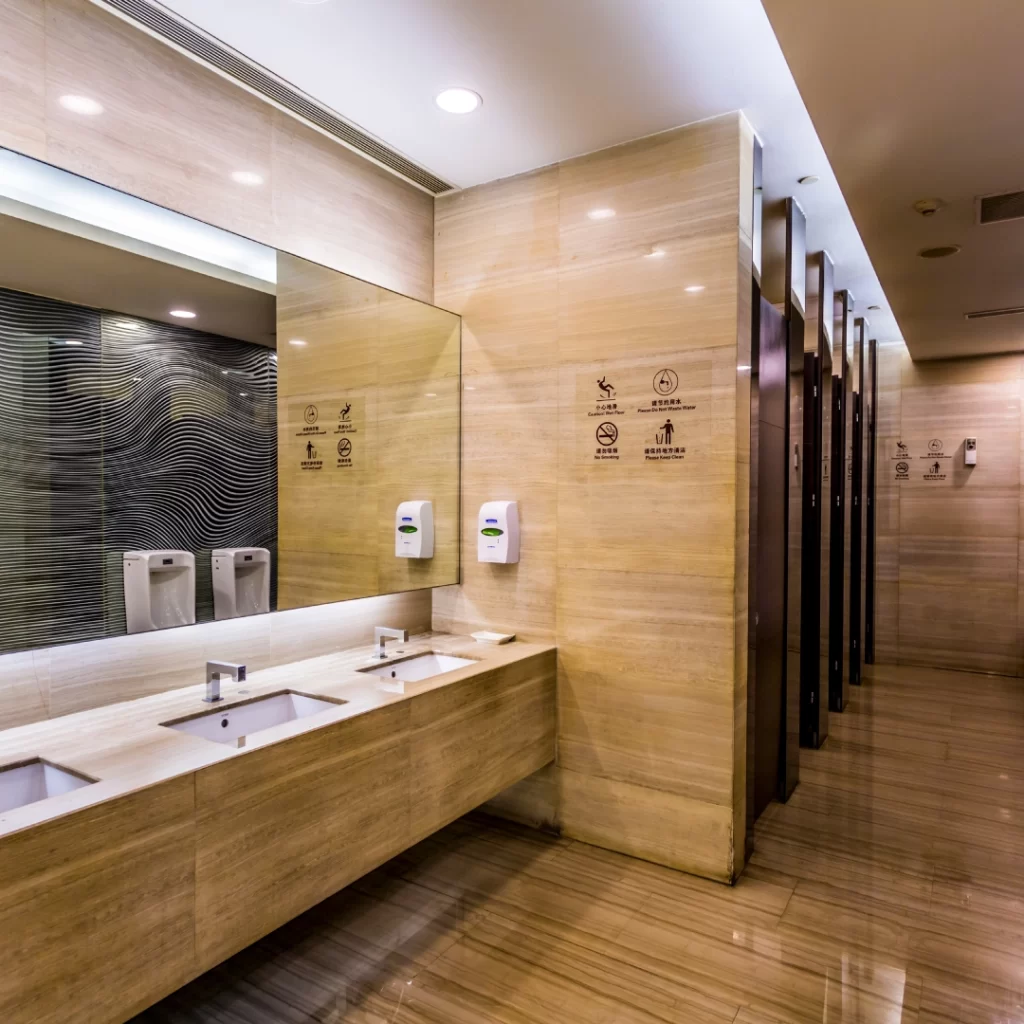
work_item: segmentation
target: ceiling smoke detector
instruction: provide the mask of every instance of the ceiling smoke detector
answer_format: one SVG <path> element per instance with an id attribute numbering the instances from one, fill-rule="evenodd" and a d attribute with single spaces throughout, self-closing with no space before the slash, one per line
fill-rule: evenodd
<path id="1" fill-rule="evenodd" d="M 918 254 L 921 258 L 928 259 L 939 259 L 954 255 L 961 251 L 961 246 L 957 245 L 946 245 L 922 249 Z"/>
<path id="2" fill-rule="evenodd" d="M 919 214 L 924 217 L 931 217 L 944 208 L 945 204 L 941 199 L 935 198 L 927 198 L 916 201 L 913 205 L 913 209 Z"/>

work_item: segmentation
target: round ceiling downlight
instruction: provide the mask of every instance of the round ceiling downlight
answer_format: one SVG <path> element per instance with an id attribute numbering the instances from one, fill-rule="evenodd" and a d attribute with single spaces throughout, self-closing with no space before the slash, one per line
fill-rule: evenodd
<path id="1" fill-rule="evenodd" d="M 918 254 L 921 258 L 928 259 L 939 259 L 954 255 L 961 251 L 961 246 L 957 245 L 946 245 L 922 249 Z"/>
<path id="2" fill-rule="evenodd" d="M 467 114 L 476 110 L 482 104 L 482 99 L 479 94 L 472 90 L 460 87 L 445 89 L 436 96 L 435 101 L 439 108 L 449 113 L 458 114 Z"/>

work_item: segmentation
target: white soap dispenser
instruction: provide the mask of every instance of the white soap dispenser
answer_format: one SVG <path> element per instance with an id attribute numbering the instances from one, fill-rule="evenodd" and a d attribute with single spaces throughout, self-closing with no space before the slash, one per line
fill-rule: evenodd
<path id="1" fill-rule="evenodd" d="M 434 539 L 432 501 L 408 501 L 400 503 L 396 512 L 395 537 L 395 553 L 397 557 L 428 559 L 433 557 Z"/>
<path id="2" fill-rule="evenodd" d="M 483 504 L 480 509 L 478 523 L 478 561 L 483 562 L 511 564 L 519 562 L 519 528 L 518 503 L 514 501 L 491 501 Z"/>

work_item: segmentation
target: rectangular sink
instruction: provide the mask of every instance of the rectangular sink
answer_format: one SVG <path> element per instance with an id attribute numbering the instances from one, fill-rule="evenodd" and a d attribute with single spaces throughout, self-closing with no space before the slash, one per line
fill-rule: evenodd
<path id="1" fill-rule="evenodd" d="M 303 719 L 335 710 L 347 701 L 315 697 L 289 690 L 285 690 L 248 701 L 227 705 L 180 719 L 162 723 L 166 727 L 211 741 L 236 746 L 244 746 L 244 738 L 287 722 Z"/>
<path id="2" fill-rule="evenodd" d="M 458 669 L 476 664 L 474 660 L 434 652 L 430 652 L 400 660 L 359 670 L 385 679 L 405 682 L 416 682 Z"/>
<path id="3" fill-rule="evenodd" d="M 60 767 L 39 758 L 0 768 L 0 813 L 50 798 L 93 784 L 96 780 Z"/>

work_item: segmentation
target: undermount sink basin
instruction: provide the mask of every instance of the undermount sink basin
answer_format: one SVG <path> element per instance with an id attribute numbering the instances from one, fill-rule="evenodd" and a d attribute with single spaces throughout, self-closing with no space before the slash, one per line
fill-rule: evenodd
<path id="1" fill-rule="evenodd" d="M 473 660 L 434 652 L 430 652 L 401 660 L 359 670 L 385 679 L 406 682 L 416 682 L 477 663 Z"/>
<path id="2" fill-rule="evenodd" d="M 334 710 L 346 701 L 312 697 L 289 689 L 245 702 L 222 706 L 196 715 L 160 724 L 166 727 L 211 741 L 242 747 L 246 737 L 287 722 L 303 719 Z"/>
<path id="3" fill-rule="evenodd" d="M 0 813 L 66 793 L 93 784 L 96 780 L 62 768 L 42 759 L 35 759 L 0 768 Z"/>

